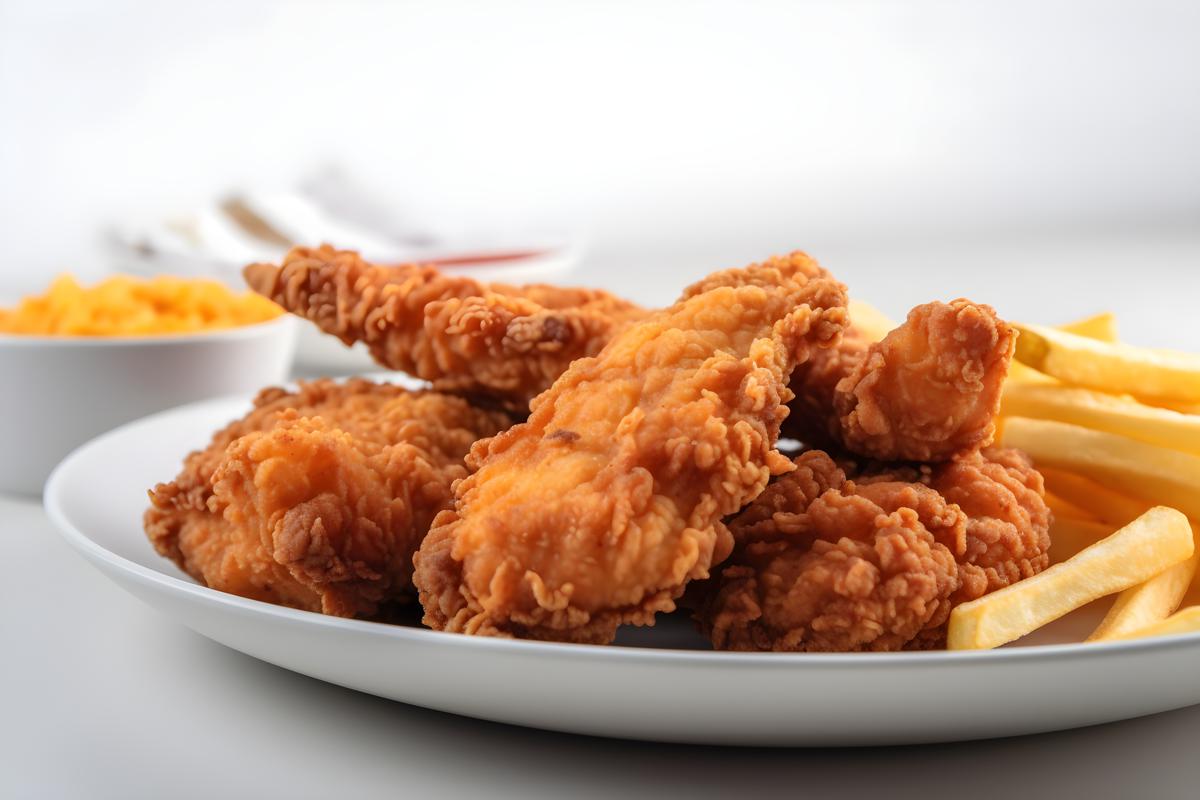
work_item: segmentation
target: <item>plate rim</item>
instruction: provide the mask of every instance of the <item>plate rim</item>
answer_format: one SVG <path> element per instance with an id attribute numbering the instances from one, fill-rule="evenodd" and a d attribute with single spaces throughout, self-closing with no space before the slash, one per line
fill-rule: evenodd
<path id="1" fill-rule="evenodd" d="M 796 670 L 805 666 L 862 668 L 929 667 L 951 666 L 983 661 L 1024 662 L 1051 659 L 1085 659 L 1120 656 L 1135 652 L 1156 653 L 1191 649 L 1200 644 L 1200 632 L 1092 643 L 1082 642 L 1036 645 L 1011 648 L 954 651 L 942 650 L 875 653 L 818 653 L 709 651 L 654 647 L 629 647 L 473 636 L 409 626 L 331 616 L 250 599 L 206 587 L 145 566 L 109 550 L 84 533 L 66 511 L 65 485 L 77 464 L 91 452 L 129 434 L 132 429 L 151 426 L 164 418 L 194 414 L 209 406 L 252 402 L 253 395 L 239 393 L 198 401 L 151 414 L 116 427 L 76 447 L 53 469 L 43 489 L 43 508 L 59 535 L 77 552 L 96 565 L 105 564 L 152 588 L 183 594 L 209 606 L 221 607 L 236 613 L 270 617 L 292 624 L 317 626 L 406 641 L 419 645 L 436 644 L 468 650 L 479 648 L 535 655 L 542 653 L 594 660 L 700 667 L 744 663 L 750 666 Z"/>

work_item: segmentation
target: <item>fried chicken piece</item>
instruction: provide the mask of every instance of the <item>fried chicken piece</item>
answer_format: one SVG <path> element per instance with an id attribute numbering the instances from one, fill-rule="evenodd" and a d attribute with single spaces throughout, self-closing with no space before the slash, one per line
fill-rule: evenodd
<path id="1" fill-rule="evenodd" d="M 998 318 L 991 307 L 959 299 L 947 304 L 938 302 L 915 307 L 904 323 L 875 344 L 852 328 L 838 347 L 820 352 L 794 375 L 791 387 L 796 395 L 786 433 L 813 446 L 834 447 L 879 460 L 942 461 L 989 445 L 994 437 L 994 420 L 999 408 L 1001 390 L 1015 348 L 1016 330 Z"/>
<path id="2" fill-rule="evenodd" d="M 411 593 L 411 558 L 436 513 L 449 506 L 452 481 L 467 475 L 463 459 L 475 440 L 495 433 L 510 424 L 505 414 L 478 410 L 459 398 L 356 380 L 342 384 L 321 380 L 302 384 L 295 393 L 273 388 L 261 392 L 250 413 L 217 432 L 209 446 L 188 456 L 178 478 L 152 489 L 144 526 L 155 548 L 204 585 L 250 598 L 341 616 L 368 616 Z"/>
<path id="3" fill-rule="evenodd" d="M 834 346 L 814 351 L 809 360 L 794 370 L 789 387 L 795 396 L 789 404 L 789 412 L 782 429 L 783 435 L 801 441 L 810 447 L 835 450 L 841 447 L 841 423 L 835 410 L 835 401 L 838 384 L 852 373 L 863 360 L 873 342 L 856 327 L 852 318 L 841 339 Z"/>
<path id="4" fill-rule="evenodd" d="M 252 264 L 243 271 L 250 287 L 347 344 L 363 340 L 378 363 L 432 382 L 437 390 L 491 397 L 512 408 L 524 409 L 530 399 L 548 387 L 577 358 L 595 355 L 618 329 L 648 313 L 636 305 L 603 291 L 542 285 L 513 286 L 481 283 L 470 278 L 450 276 L 430 266 L 409 265 L 390 267 L 371 265 L 354 253 L 324 245 L 318 248 L 294 248 L 280 265 Z"/>
<path id="5" fill-rule="evenodd" d="M 952 607 L 1042 571 L 1048 564 L 1050 514 L 1045 504 L 1042 478 L 1024 455 L 1012 450 L 991 449 L 938 465 L 873 471 L 854 480 L 823 451 L 808 451 L 796 460 L 797 469 L 779 479 L 729 524 L 737 546 L 696 618 L 717 649 L 799 651 L 886 651 L 943 646 L 947 620 Z"/>
<path id="6" fill-rule="evenodd" d="M 653 624 L 656 612 L 672 610 L 688 581 L 707 577 L 713 565 L 726 557 L 733 542 L 721 520 L 758 495 L 771 475 L 790 469 L 790 462 L 774 449 L 793 363 L 804 360 L 813 346 L 832 344 L 845 324 L 845 290 L 806 255 L 797 253 L 743 269 L 717 273 L 690 288 L 678 303 L 623 331 L 596 357 L 577 361 L 533 404 L 529 421 L 474 447 L 468 461 L 475 473 L 457 485 L 454 509 L 440 514 L 416 557 L 415 581 L 429 627 L 476 634 L 599 643 L 610 642 L 619 624 Z"/>
<path id="7" fill-rule="evenodd" d="M 951 599 L 953 606 L 974 599 L 1040 572 L 1049 565 L 1049 529 L 1052 518 L 1045 501 L 1044 480 L 1028 456 L 1018 450 L 995 447 L 931 468 L 922 468 L 913 479 L 927 484 L 968 515 L 967 538 L 963 549 L 954 551 L 960 566 L 960 588 Z M 891 473 L 893 481 L 905 475 L 904 470 Z"/>

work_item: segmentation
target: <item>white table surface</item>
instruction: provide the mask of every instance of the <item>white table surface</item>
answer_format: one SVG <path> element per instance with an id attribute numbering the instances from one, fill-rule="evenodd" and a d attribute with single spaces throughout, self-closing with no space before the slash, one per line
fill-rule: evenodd
<path id="1" fill-rule="evenodd" d="M 947 791 L 972 796 L 1196 797 L 1200 791 L 1200 706 L 1123 723 L 1024 738 L 924 747 L 821 750 L 719 749 L 604 740 L 535 731 L 461 718 L 378 699 L 297 675 L 217 645 L 149 609 L 92 569 L 57 536 L 35 498 L 0 498 L 0 798 L 370 797 L 374 796 L 487 797 L 733 796 L 753 791 L 806 796 L 936 796 Z M 972 262 L 952 247 L 879 253 L 860 247 L 831 247 L 823 260 L 893 314 L 927 297 L 967 294 L 994 302 L 1011 315 L 1055 321 L 1108 306 L 1120 312 L 1129 339 L 1200 350 L 1200 237 L 1165 236 L 1072 245 L 1049 243 L 990 247 Z M 619 286 L 646 267 L 647 254 L 605 252 L 601 283 Z M 713 265 L 678 255 L 660 257 L 671 274 L 692 276 Z M 642 282 L 643 299 L 658 299 L 671 289 Z M 734 264 L 745 248 L 731 246 L 714 265 Z"/>

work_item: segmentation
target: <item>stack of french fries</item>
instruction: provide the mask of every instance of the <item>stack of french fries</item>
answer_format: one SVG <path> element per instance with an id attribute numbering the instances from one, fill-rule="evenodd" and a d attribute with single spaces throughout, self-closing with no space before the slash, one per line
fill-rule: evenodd
<path id="1" fill-rule="evenodd" d="M 1047 499 L 1053 513 L 1051 567 L 1038 575 L 956 608 L 951 615 L 948 638 L 949 649 L 991 648 L 1013 641 L 1101 597 L 1117 594 L 1114 604 L 1087 641 L 1102 641 L 1200 630 L 1200 604 L 1178 610 L 1192 592 L 1200 551 L 1196 546 L 1200 516 L 1200 356 L 1135 347 L 1118 341 L 1111 313 L 1058 328 L 1021 324 L 1014 367 L 1003 393 L 1000 444 L 1028 452 L 1046 479 Z"/>

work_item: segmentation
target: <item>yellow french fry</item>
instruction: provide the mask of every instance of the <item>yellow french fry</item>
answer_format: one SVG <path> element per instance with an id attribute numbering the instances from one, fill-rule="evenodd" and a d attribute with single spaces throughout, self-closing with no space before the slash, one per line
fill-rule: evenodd
<path id="1" fill-rule="evenodd" d="M 848 306 L 849 316 L 854 327 L 866 337 L 870 342 L 876 342 L 881 340 L 898 325 L 873 305 L 851 297 Z"/>
<path id="2" fill-rule="evenodd" d="M 1045 495 L 1045 502 L 1054 515 L 1055 519 L 1070 519 L 1088 522 L 1099 522 L 1098 518 L 1084 509 L 1048 491 Z"/>
<path id="3" fill-rule="evenodd" d="M 1005 384 L 1006 390 L 1009 385 L 1028 382 L 1038 384 L 1045 384 L 1056 385 L 1058 382 L 1054 379 L 1041 373 L 1034 369 L 1014 360 L 1010 365 L 1008 375 Z"/>
<path id="4" fill-rule="evenodd" d="M 1116 316 L 1109 311 L 1083 319 L 1057 326 L 1060 330 L 1086 337 L 1108 342 L 1117 342 Z M 1009 380 L 1013 382 L 1056 383 L 1054 379 L 1015 360 L 1010 367 Z M 850 306 L 853 308 L 853 299 Z"/>
<path id="5" fill-rule="evenodd" d="M 1123 494 L 1088 478 L 1071 472 L 1040 465 L 1039 470 L 1044 477 L 1047 492 L 1085 510 L 1095 518 L 1114 527 L 1120 527 L 1137 518 L 1150 507 L 1150 503 Z"/>
<path id="6" fill-rule="evenodd" d="M 1001 414 L 1055 420 L 1122 435 L 1164 447 L 1200 454 L 1200 417 L 1142 404 L 1130 396 L 1117 396 L 1089 389 L 1042 383 L 1011 383 L 1004 387 Z"/>
<path id="7" fill-rule="evenodd" d="M 1124 635 L 1117 638 L 1126 639 L 1183 634 L 1200 631 L 1200 606 L 1191 606 L 1177 612 L 1163 621 Z"/>
<path id="8" fill-rule="evenodd" d="M 1156 507 L 1110 536 L 1085 549 L 1067 561 L 1050 567 L 1043 572 L 955 608 L 950 615 L 947 647 L 952 650 L 993 648 L 1019 638 L 1099 598 L 1131 587 L 1192 556 L 1194 549 L 1192 530 L 1186 517 L 1176 509 Z"/>
<path id="9" fill-rule="evenodd" d="M 1116 317 L 1112 312 L 1105 312 L 1070 323 L 1058 326 L 1059 330 L 1085 337 L 1107 342 L 1114 342 L 1118 341 Z"/>
<path id="10" fill-rule="evenodd" d="M 1104 342 L 1045 326 L 1029 324 L 1015 324 L 1020 333 L 1016 349 L 1017 361 L 1069 384 L 1114 393 L 1120 393 L 1192 403 L 1200 402 L 1200 355 L 1173 351 L 1153 350 L 1116 342 Z"/>
<path id="11" fill-rule="evenodd" d="M 1056 516 L 1050 530 L 1051 542 L 1049 553 L 1051 563 L 1060 563 L 1066 561 L 1088 547 L 1114 533 L 1117 527 L 1100 522 Z"/>
<path id="12" fill-rule="evenodd" d="M 1138 398 L 1143 402 L 1154 407 L 1175 411 L 1182 414 L 1191 415 L 1200 415 L 1200 403 L 1190 403 L 1160 399 L 1150 398 Z"/>
<path id="13" fill-rule="evenodd" d="M 1200 562 L 1200 551 L 1194 551 L 1191 557 L 1169 568 L 1146 582 L 1122 591 L 1102 621 L 1086 641 L 1099 641 L 1118 638 L 1166 619 L 1179 607 L 1193 580 Z M 1200 530 L 1194 529 L 1194 537 L 1200 536 Z"/>
<path id="14" fill-rule="evenodd" d="M 1046 465 L 1077 473 L 1110 486 L 1119 486 L 1122 492 L 1155 504 L 1175 506 L 1193 518 L 1200 519 L 1200 456 L 1164 448 L 1113 434 L 1055 421 L 1010 417 L 1004 420 L 1001 435 L 1002 445 L 1026 451 L 1038 465 Z"/>

